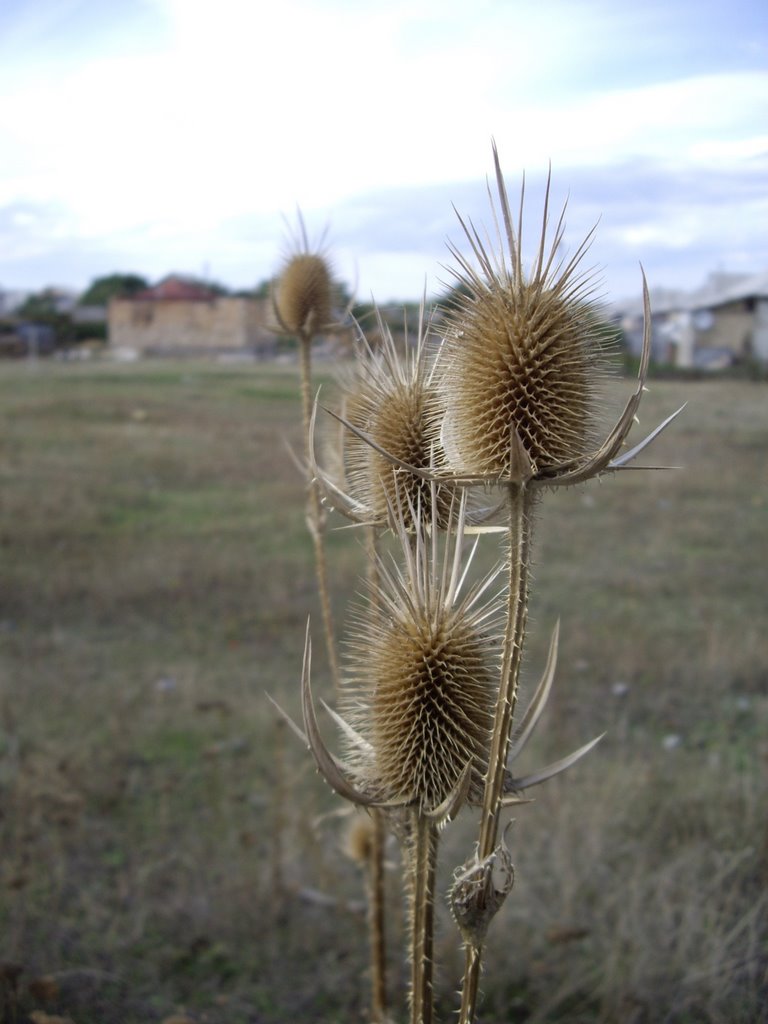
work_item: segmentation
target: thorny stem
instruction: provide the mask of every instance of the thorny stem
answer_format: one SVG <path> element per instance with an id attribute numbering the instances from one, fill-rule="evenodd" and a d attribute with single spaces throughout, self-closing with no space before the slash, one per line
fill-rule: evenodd
<path id="1" fill-rule="evenodd" d="M 386 947 L 384 873 L 384 851 L 385 833 L 383 813 L 374 807 L 370 812 L 373 826 L 368 863 L 368 920 L 371 972 L 371 1019 L 374 1024 L 385 1021 L 387 1007 L 386 984 Z M 370 598 L 374 611 L 378 612 L 377 589 L 378 570 L 377 531 L 372 525 L 366 531 L 367 560 Z"/>
<path id="2" fill-rule="evenodd" d="M 320 492 L 317 479 L 311 478 L 308 485 L 307 519 L 313 543 L 316 573 L 325 637 L 328 661 L 336 695 L 341 691 L 340 672 L 336 650 L 334 625 L 328 585 L 328 576 L 324 537 L 326 514 L 321 502 Z M 311 353 L 312 335 L 302 330 L 299 334 L 301 358 L 301 389 L 303 429 L 305 442 L 305 456 L 308 467 L 312 464 L 311 437 L 312 404 L 311 381 Z"/>
<path id="3" fill-rule="evenodd" d="M 460 1024 L 466 1024 L 473 1021 L 478 993 L 478 989 L 482 963 L 483 946 L 476 946 L 468 943 L 465 947 L 465 970 L 461 995 L 462 999 L 460 1011 Z"/>
<path id="4" fill-rule="evenodd" d="M 497 844 L 506 765 L 515 708 L 517 700 L 519 676 L 527 617 L 532 523 L 532 494 L 522 482 L 509 488 L 509 522 L 508 527 L 509 549 L 507 612 L 499 687 L 495 711 L 488 769 L 485 781 L 477 855 L 478 860 L 482 861 L 493 853 Z M 482 946 L 467 944 L 459 1024 L 471 1024 L 474 1020 L 482 961 Z M 488 885 L 493 883 L 489 876 Z"/>
<path id="5" fill-rule="evenodd" d="M 386 981 L 386 947 L 383 850 L 384 846 L 384 826 L 382 813 L 374 808 L 371 813 L 373 827 L 368 866 L 368 918 L 371 970 L 371 1024 L 381 1024 L 385 1021 L 387 1008 Z"/>
<path id="6" fill-rule="evenodd" d="M 411 1024 L 433 1024 L 434 904 L 438 841 L 437 827 L 417 810 L 412 810 L 412 848 L 410 852 L 411 892 Z"/>
<path id="7" fill-rule="evenodd" d="M 372 982 L 371 1001 L 371 1021 L 375 1024 L 386 1019 L 386 941 L 384 907 L 384 828 L 382 814 L 374 808 L 371 812 L 374 826 L 367 872 L 368 884 L 368 916 Z M 324 540 L 326 513 L 322 505 L 317 479 L 311 478 L 308 485 L 307 520 L 313 543 L 316 573 L 328 660 L 336 696 L 341 694 L 341 676 L 336 649 L 334 624 L 328 584 L 327 563 Z M 311 353 L 312 335 L 303 329 L 298 334 L 301 354 L 300 371 L 302 414 L 306 464 L 312 466 L 311 433 L 312 411 Z M 369 563 L 375 572 L 376 537 L 372 532 L 368 538 L 371 556 Z"/>

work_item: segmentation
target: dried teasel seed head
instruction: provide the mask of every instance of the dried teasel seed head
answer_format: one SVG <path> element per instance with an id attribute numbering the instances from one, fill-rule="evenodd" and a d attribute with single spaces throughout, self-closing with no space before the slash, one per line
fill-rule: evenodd
<path id="1" fill-rule="evenodd" d="M 460 285 L 455 309 L 448 314 L 449 327 L 446 339 L 441 384 L 446 410 L 442 440 L 457 471 L 514 480 L 520 471 L 520 445 L 532 476 L 586 456 L 594 447 L 599 427 L 595 403 L 607 376 L 606 339 L 597 310 L 588 302 L 595 283 L 579 266 L 590 240 L 590 235 L 567 263 L 558 257 L 564 228 L 562 215 L 547 252 L 547 213 L 549 182 L 538 254 L 529 273 L 522 269 L 521 228 L 513 229 L 506 191 L 494 149 L 499 197 L 507 255 L 493 260 L 476 231 L 464 226 L 479 263 L 477 268 L 453 250 L 461 268 L 455 272 Z"/>
<path id="2" fill-rule="evenodd" d="M 438 470 L 444 465 L 441 447 L 436 439 L 439 431 L 440 409 L 436 392 L 420 375 L 405 380 L 379 374 L 362 379 L 351 421 L 368 435 L 375 444 L 390 456 L 417 469 Z M 346 464 L 351 490 L 369 511 L 373 522 L 387 522 L 389 507 L 421 508 L 425 517 L 436 519 L 438 527 L 444 527 L 451 501 L 449 488 L 444 485 L 433 490 L 425 479 L 401 468 L 394 468 L 392 461 L 374 447 L 353 436 L 346 439 L 347 451 Z"/>
<path id="3" fill-rule="evenodd" d="M 465 306 L 459 329 L 449 340 L 445 386 L 449 396 L 444 438 L 446 446 L 457 457 L 462 470 L 502 478 L 514 475 L 515 446 L 511 439 L 517 435 L 536 473 L 571 461 L 590 452 L 596 435 L 593 408 L 595 373 L 593 341 L 594 321 L 582 307 L 573 307 L 552 289 L 543 292 L 526 284 L 513 301 L 502 291 L 490 287 Z"/>
<path id="4" fill-rule="evenodd" d="M 431 622 L 427 616 L 419 622 L 392 621 L 382 628 L 370 656 L 377 683 L 371 706 L 372 743 L 376 753 L 378 775 L 385 788 L 396 797 L 419 803 L 423 808 L 435 808 L 449 796 L 470 759 L 479 778 L 484 766 L 491 722 L 490 701 L 495 673 L 489 663 L 487 638 L 470 624 L 447 616 Z"/>
<path id="5" fill-rule="evenodd" d="M 375 350 L 361 333 L 354 372 L 341 381 L 341 414 L 344 420 L 365 433 L 371 443 L 366 442 L 344 427 L 334 430 L 328 461 L 363 517 L 376 524 L 388 523 L 390 508 L 399 507 L 406 511 L 419 508 L 425 520 L 435 520 L 440 529 L 445 525 L 451 504 L 451 489 L 446 484 L 433 488 L 429 481 L 396 464 L 438 473 L 445 465 L 439 434 L 442 414 L 426 337 L 427 328 L 422 307 L 416 344 L 411 346 L 406 335 L 402 352 L 396 346 L 389 328 L 377 310 L 380 344 Z"/>
<path id="6" fill-rule="evenodd" d="M 328 326 L 331 322 L 333 286 L 331 273 L 327 262 L 322 255 L 302 252 L 290 257 L 279 278 L 275 302 L 277 314 L 284 328 L 297 334 L 313 335 Z"/>
<path id="7" fill-rule="evenodd" d="M 374 824 L 368 815 L 356 814 L 347 829 L 344 839 L 343 851 L 354 862 L 363 866 L 369 863 L 375 840 L 375 829 Z"/>
<path id="8" fill-rule="evenodd" d="M 380 791 L 384 799 L 416 804 L 423 810 L 433 810 L 451 795 L 469 763 L 471 767 L 470 790 L 478 793 L 487 764 L 495 686 L 498 673 L 498 600 L 484 596 L 496 577 L 496 571 L 471 588 L 459 601 L 461 526 L 457 536 L 449 534 L 439 566 L 435 530 L 427 541 L 422 522 L 415 516 L 416 533 L 408 535 L 402 521 L 399 531 L 406 557 L 406 572 L 392 572 L 383 563 L 379 563 L 379 582 L 370 608 L 361 609 L 350 647 L 354 696 L 346 716 L 370 745 L 371 756 L 361 758 L 360 775 L 370 788 Z"/>

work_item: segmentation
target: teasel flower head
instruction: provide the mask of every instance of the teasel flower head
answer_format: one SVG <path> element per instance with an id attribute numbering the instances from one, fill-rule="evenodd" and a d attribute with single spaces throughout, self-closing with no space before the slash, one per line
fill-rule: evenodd
<path id="1" fill-rule="evenodd" d="M 312 754 L 318 771 L 339 795 L 360 807 L 379 807 L 394 814 L 410 806 L 439 825 L 454 817 L 465 802 L 479 803 L 488 760 L 500 664 L 504 589 L 495 586 L 505 566 L 497 563 L 485 577 L 464 588 L 478 540 L 467 558 L 463 557 L 467 499 L 466 489 L 454 498 L 445 535 L 431 529 L 415 509 L 409 526 L 401 510 L 392 513 L 403 554 L 402 565 L 378 560 L 378 573 L 369 584 L 369 600 L 358 608 L 348 646 L 343 715 L 323 704 L 341 733 L 346 749 L 343 760 L 330 752 L 321 735 L 311 689 L 311 643 L 308 625 L 302 673 L 303 731 L 275 705 Z M 509 748 L 503 786 L 503 807 L 529 802 L 521 794 L 568 769 L 587 754 L 601 737 L 543 768 L 522 775 L 512 770 L 538 725 L 551 691 L 556 668 L 559 627 L 555 627 L 545 669 L 516 728 Z"/>
<path id="2" fill-rule="evenodd" d="M 554 485 L 574 483 L 606 471 L 622 468 L 674 418 L 674 414 L 630 452 L 619 454 L 634 419 L 644 386 L 650 354 L 650 310 L 644 281 L 645 329 L 638 387 L 605 441 L 599 443 L 600 398 L 609 373 L 608 347 L 597 308 L 593 304 L 594 274 L 581 266 L 592 239 L 592 231 L 568 260 L 559 256 L 564 234 L 564 210 L 549 241 L 549 184 L 548 180 L 538 252 L 528 273 L 523 268 L 521 239 L 524 190 L 515 227 L 495 145 L 494 158 L 498 196 L 498 249 L 490 253 L 483 236 L 471 225 L 459 218 L 475 258 L 467 257 L 450 247 L 459 267 L 453 271 L 458 281 L 456 307 L 449 313 L 438 382 L 445 409 L 441 438 L 454 476 L 465 480 Z"/>
<path id="3" fill-rule="evenodd" d="M 500 640 L 500 602 L 493 590 L 497 569 L 461 594 L 471 558 L 462 566 L 463 529 L 466 501 L 463 497 L 458 515 L 450 513 L 456 527 L 447 534 L 441 553 L 436 529 L 428 532 L 417 508 L 411 512 L 412 529 L 400 515 L 398 529 L 404 552 L 404 566 L 381 563 L 373 599 L 359 610 L 349 645 L 349 695 L 346 719 L 367 742 L 364 752 L 354 746 L 349 755 L 358 758 L 356 772 L 366 787 L 379 792 L 387 800 L 417 806 L 422 812 L 435 810 L 452 797 L 467 771 L 468 797 L 478 792 L 486 768 L 498 671 Z"/>
<path id="4" fill-rule="evenodd" d="M 340 730 L 347 750 L 343 760 L 330 752 L 321 735 L 311 690 L 311 645 L 308 628 L 302 675 L 303 731 L 285 716 L 296 733 L 308 745 L 320 773 L 339 795 L 359 806 L 381 808 L 395 816 L 406 808 L 415 808 L 421 816 L 439 825 L 454 817 L 466 800 L 478 797 L 487 762 L 499 665 L 502 598 L 493 590 L 502 567 L 498 564 L 482 579 L 464 589 L 473 555 L 463 558 L 466 494 L 456 497 L 445 536 L 430 527 L 417 510 L 411 510 L 409 525 L 400 509 L 392 511 L 403 562 L 378 560 L 378 578 L 369 584 L 369 601 L 359 607 L 348 645 L 349 655 L 342 716 L 326 705 L 326 709 Z"/>
<path id="5" fill-rule="evenodd" d="M 422 301 L 416 341 L 409 341 L 406 322 L 402 350 L 394 341 L 390 328 L 376 308 L 378 343 L 374 346 L 361 329 L 358 335 L 355 365 L 339 380 L 339 409 L 325 438 L 323 466 L 314 465 L 314 472 L 330 505 L 355 522 L 379 526 L 389 525 L 393 507 L 402 509 L 408 522 L 411 509 L 418 509 L 423 520 L 444 528 L 450 510 L 452 489 L 447 485 L 433 487 L 425 477 L 405 469 L 398 462 L 433 475 L 446 469 L 440 439 L 440 408 L 434 380 L 434 361 L 428 347 L 429 324 Z"/>
<path id="6" fill-rule="evenodd" d="M 441 344 L 430 344 L 432 327 L 422 299 L 415 343 L 410 342 L 406 322 L 402 350 L 396 345 L 390 328 L 376 308 L 378 344 L 374 346 L 360 329 L 354 366 L 339 378 L 339 400 L 336 411 L 326 409 L 333 421 L 322 442 L 322 465 L 315 457 L 310 471 L 320 485 L 326 506 L 340 512 L 354 523 L 380 527 L 392 526 L 392 508 L 400 508 L 406 526 L 412 530 L 411 511 L 418 509 L 422 521 L 441 530 L 447 529 L 456 489 L 442 443 L 443 399 L 437 384 L 438 365 L 442 352 Z M 496 515 L 497 507 L 486 507 L 481 497 L 472 492 L 463 514 L 466 533 L 478 533 L 495 528 L 484 525 Z M 315 418 L 313 422 L 311 449 L 315 453 Z"/>
<path id="7" fill-rule="evenodd" d="M 374 837 L 375 829 L 371 816 L 356 813 L 349 823 L 345 831 L 342 850 L 349 859 L 362 866 L 366 865 L 370 860 L 374 844 Z"/>
<path id="8" fill-rule="evenodd" d="M 272 296 L 273 310 L 280 329 L 284 334 L 292 334 L 302 337 L 310 337 L 329 328 L 333 319 L 334 289 L 332 272 L 330 264 L 321 244 L 314 248 L 310 245 L 303 219 L 299 213 L 297 232 L 290 242 L 289 253 L 278 276 Z"/>

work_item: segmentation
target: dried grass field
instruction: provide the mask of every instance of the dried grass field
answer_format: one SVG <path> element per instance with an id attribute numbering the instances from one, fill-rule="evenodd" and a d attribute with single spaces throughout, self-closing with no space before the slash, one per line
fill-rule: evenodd
<path id="1" fill-rule="evenodd" d="M 357 1022 L 366 1018 L 367 961 L 361 878 L 343 850 L 350 820 L 311 767 L 308 753 L 277 719 L 265 691 L 296 716 L 304 627 L 310 612 L 318 632 L 314 686 L 329 695 L 300 478 L 283 440 L 301 447 L 296 370 L 288 367 L 153 363 L 127 365 L 0 365 L 0 1023 L 13 1024 L 69 1019 L 76 1024 Z M 763 383 L 653 382 L 641 412 L 648 429 L 686 400 L 688 408 L 652 448 L 646 461 L 682 466 L 676 472 L 633 472 L 544 496 L 540 510 L 525 683 L 536 682 L 555 620 L 561 618 L 561 654 L 553 697 L 528 760 L 553 760 L 605 730 L 603 742 L 571 772 L 534 791 L 535 803 L 518 808 L 508 838 L 517 870 L 515 888 L 494 924 L 479 1019 L 485 1024 L 548 1022 L 624 1024 L 749 1024 L 768 1019 L 768 644 L 766 582 L 768 539 L 768 393 Z M 337 620 L 359 587 L 360 540 L 353 530 L 337 530 L 328 541 Z M 462 962 L 456 932 L 446 912 L 440 919 L 439 1019 L 449 1019 Z M 398 875 L 389 877 L 393 1018 L 402 1018 Z M 445 876 L 466 850 L 471 822 L 460 819 L 445 832 Z"/>

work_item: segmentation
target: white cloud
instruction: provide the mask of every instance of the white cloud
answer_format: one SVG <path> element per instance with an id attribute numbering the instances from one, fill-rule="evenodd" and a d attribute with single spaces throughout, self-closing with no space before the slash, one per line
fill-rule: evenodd
<path id="1" fill-rule="evenodd" d="M 102 20 L 98 35 L 89 35 L 89 0 L 68 0 L 66 20 L 42 0 L 17 20 L 15 38 L 28 41 L 17 53 L 0 39 L 0 206 L 18 211 L 4 229 L 17 234 L 21 253 L 37 252 L 47 237 L 92 251 L 124 253 L 132 265 L 175 266 L 184 258 L 194 266 L 211 257 L 239 284 L 270 271 L 263 254 L 279 247 L 281 210 L 290 214 L 299 202 L 311 223 L 339 225 L 346 274 L 353 273 L 353 238 L 361 266 L 361 285 L 388 296 L 412 281 L 408 294 L 418 293 L 425 273 L 438 275 L 451 201 L 474 193 L 483 204 L 482 178 L 491 170 L 490 137 L 495 135 L 511 185 L 525 168 L 534 180 L 552 160 L 557 188 L 573 187 L 572 207 L 577 223 L 608 207 L 618 219 L 601 227 L 615 244 L 655 246 L 673 219 L 680 244 L 701 244 L 684 195 L 674 200 L 685 209 L 658 226 L 658 208 L 644 201 L 650 187 L 670 195 L 677 179 L 686 177 L 694 199 L 715 164 L 723 172 L 743 167 L 766 152 L 764 117 L 768 72 L 724 66 L 690 72 L 669 43 L 664 73 L 636 58 L 639 52 L 660 52 L 672 16 L 666 4 L 629 10 L 600 1 L 527 5 L 481 0 L 470 9 L 462 0 L 397 0 L 384 6 L 359 0 L 282 0 L 265 18 L 263 5 L 217 0 L 215 11 L 203 0 L 146 0 L 124 31 Z M 739 194 L 718 197 L 748 238 L 755 225 Z M 635 175 L 636 193 L 628 192 L 631 176 L 611 178 L 611 168 L 653 164 L 665 181 Z M 579 177 L 601 168 L 603 195 L 578 195 Z M 65 47 L 56 48 L 53 32 L 70 20 Z M 18 221 L 19 210 L 40 211 L 36 226 Z M 694 38 L 701 20 L 686 24 L 687 38 Z M 353 228 L 371 231 L 367 245 Z M 633 208 L 619 217 L 620 202 Z"/>
<path id="2" fill-rule="evenodd" d="M 765 99 L 768 94 L 768 73 L 744 72 L 686 78 L 629 89 L 610 89 L 569 99 L 566 95 L 545 106 L 524 106 L 514 114 L 514 128 L 497 131 L 498 142 L 505 150 L 520 154 L 524 163 L 541 163 L 551 158 L 555 165 L 586 165 L 605 164 L 622 157 L 651 157 L 668 161 L 685 159 L 703 154 L 702 146 L 744 145 L 743 134 L 749 138 L 764 116 Z"/>

